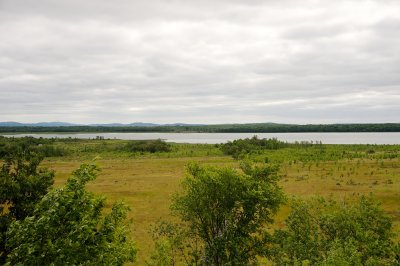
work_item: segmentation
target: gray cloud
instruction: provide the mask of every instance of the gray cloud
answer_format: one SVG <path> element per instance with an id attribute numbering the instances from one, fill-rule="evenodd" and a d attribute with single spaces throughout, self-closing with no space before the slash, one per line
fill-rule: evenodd
<path id="1" fill-rule="evenodd" d="M 0 0 L 0 109 L 0 121 L 12 120 L 21 122 L 62 121 L 86 123 L 143 121 L 148 122 L 236 123 L 255 122 L 325 123 L 346 122 L 399 122 L 400 104 L 400 21 L 398 17 L 400 6 L 399 1 L 310 1 L 245 1 L 233 0 L 212 1 L 154 0 L 150 1 L 48 0 Z"/>

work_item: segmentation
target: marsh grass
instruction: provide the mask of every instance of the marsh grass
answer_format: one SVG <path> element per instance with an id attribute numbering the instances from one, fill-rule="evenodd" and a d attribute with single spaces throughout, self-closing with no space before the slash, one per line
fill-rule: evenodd
<path id="1" fill-rule="evenodd" d="M 189 161 L 196 161 L 202 164 L 215 165 L 226 165 L 238 167 L 239 161 L 223 154 L 217 145 L 197 144 L 172 144 L 172 150 L 167 153 L 134 153 L 118 150 L 127 141 L 115 140 L 81 140 L 77 141 L 58 141 L 53 144 L 66 150 L 68 155 L 61 157 L 51 157 L 46 159 L 42 165 L 56 170 L 56 176 L 55 187 L 59 186 L 65 182 L 67 176 L 83 162 L 92 161 L 95 157 L 102 170 L 97 180 L 89 185 L 89 189 L 95 193 L 106 195 L 109 203 L 118 200 L 122 200 L 133 208 L 129 216 L 133 221 L 134 226 L 133 235 L 139 246 L 138 264 L 143 265 L 150 252 L 152 245 L 150 230 L 152 225 L 160 219 L 170 219 L 169 208 L 171 197 L 179 188 L 179 183 L 185 173 L 185 167 Z M 396 239 L 400 240 L 400 145 L 316 145 L 308 147 L 293 146 L 277 150 L 271 150 L 247 154 L 245 158 L 263 163 L 268 157 L 268 162 L 280 164 L 281 185 L 288 196 L 297 196 L 308 198 L 317 195 L 339 199 L 350 198 L 363 194 L 373 193 L 380 200 L 385 211 L 393 217 Z M 284 226 L 283 222 L 289 211 L 288 206 L 283 206 L 276 218 L 275 227 Z"/>

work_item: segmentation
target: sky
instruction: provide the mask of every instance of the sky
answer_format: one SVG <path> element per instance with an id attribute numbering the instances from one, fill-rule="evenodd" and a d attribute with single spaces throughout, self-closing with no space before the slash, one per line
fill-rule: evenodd
<path id="1" fill-rule="evenodd" d="M 271 122 L 304 124 L 313 123 L 367 123 L 400 122 L 400 1 L 396 0 L 295 0 L 145 0 L 0 0 L 0 121 L 34 122 L 59 121 L 78 123 L 150 122 L 157 123 L 202 123 L 206 124 Z"/>

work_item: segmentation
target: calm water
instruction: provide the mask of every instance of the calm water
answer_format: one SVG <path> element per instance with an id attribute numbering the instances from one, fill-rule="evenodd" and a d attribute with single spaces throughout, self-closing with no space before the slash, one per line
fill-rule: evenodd
<path id="1" fill-rule="evenodd" d="M 70 138 L 92 139 L 101 136 L 107 139 L 139 140 L 152 139 L 163 139 L 168 142 L 185 143 L 204 143 L 211 144 L 222 143 L 242 138 L 247 138 L 256 135 L 260 138 L 271 138 L 275 137 L 280 140 L 289 142 L 300 141 L 321 141 L 325 144 L 400 144 L 400 132 L 396 132 L 392 133 L 87 133 L 65 134 L 3 134 L 3 136 L 14 137 L 21 137 L 28 136 L 48 138 Z"/>

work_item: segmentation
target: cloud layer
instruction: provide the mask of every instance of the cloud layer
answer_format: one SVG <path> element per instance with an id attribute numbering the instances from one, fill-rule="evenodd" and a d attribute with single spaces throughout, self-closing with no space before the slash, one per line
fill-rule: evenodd
<path id="1" fill-rule="evenodd" d="M 310 0 L 254 1 L 228 0 L 215 1 L 161 0 L 136 1 L 126 0 L 113 1 L 103 0 L 0 0 L 0 121 L 38 122 L 43 121 L 63 121 L 79 123 L 131 122 L 138 121 L 165 123 L 181 122 L 196 123 L 236 123 L 259 122 L 309 123 L 364 122 L 399 122 L 400 103 L 400 2 L 387 0 L 368 1 L 364 0 L 346 1 Z"/>

